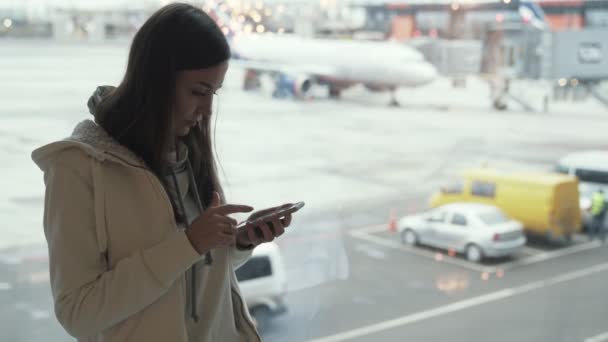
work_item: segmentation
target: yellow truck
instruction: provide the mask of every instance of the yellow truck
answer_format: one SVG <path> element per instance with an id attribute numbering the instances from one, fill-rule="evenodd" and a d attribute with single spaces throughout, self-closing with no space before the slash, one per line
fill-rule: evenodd
<path id="1" fill-rule="evenodd" d="M 581 219 L 579 201 L 578 181 L 575 177 L 553 173 L 531 172 L 504 172 L 487 168 L 467 170 L 462 180 L 459 184 L 443 188 L 432 196 L 430 206 L 435 207 L 454 202 L 473 202 L 493 205 L 503 210 L 508 216 L 519 221 L 524 225 L 526 232 L 547 237 L 549 240 L 564 239 L 568 242 L 574 233 L 581 232 Z"/>

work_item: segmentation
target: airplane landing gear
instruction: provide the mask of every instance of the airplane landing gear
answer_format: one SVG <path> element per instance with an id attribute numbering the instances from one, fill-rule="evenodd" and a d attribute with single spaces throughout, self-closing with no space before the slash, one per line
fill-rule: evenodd
<path id="1" fill-rule="evenodd" d="M 389 105 L 391 107 L 400 107 L 400 104 L 396 98 L 396 91 L 397 90 L 393 89 L 391 91 L 391 99 Z"/>

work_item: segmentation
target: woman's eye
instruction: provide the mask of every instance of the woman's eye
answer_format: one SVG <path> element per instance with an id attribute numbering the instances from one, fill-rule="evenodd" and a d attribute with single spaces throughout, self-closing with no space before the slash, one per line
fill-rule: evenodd
<path id="1" fill-rule="evenodd" d="M 196 91 L 192 91 L 192 94 L 196 96 L 205 97 L 208 95 L 208 92 L 202 92 L 198 91 L 194 90 Z"/>

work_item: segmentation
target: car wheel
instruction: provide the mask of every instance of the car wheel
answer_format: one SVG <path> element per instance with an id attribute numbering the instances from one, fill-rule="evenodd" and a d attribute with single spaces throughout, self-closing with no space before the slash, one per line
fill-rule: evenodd
<path id="1" fill-rule="evenodd" d="M 469 244 L 471 245 L 468 245 L 465 252 L 466 258 L 468 261 L 475 262 L 480 262 L 484 256 L 480 247 L 474 244 Z"/>
<path id="2" fill-rule="evenodd" d="M 414 246 L 418 244 L 418 237 L 416 233 L 412 230 L 410 229 L 406 229 L 402 232 L 401 236 L 402 240 L 403 243 L 410 246 Z"/>

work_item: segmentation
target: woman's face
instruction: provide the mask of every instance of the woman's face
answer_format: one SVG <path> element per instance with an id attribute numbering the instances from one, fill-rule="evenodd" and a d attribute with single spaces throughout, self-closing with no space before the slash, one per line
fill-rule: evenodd
<path id="1" fill-rule="evenodd" d="M 212 106 L 214 94 L 222 86 L 228 67 L 228 62 L 224 62 L 216 66 L 210 68 L 180 71 L 177 75 L 175 101 L 173 108 L 172 115 L 174 131 L 174 136 L 183 136 L 187 135 L 190 129 L 205 117 L 212 115 Z"/>

